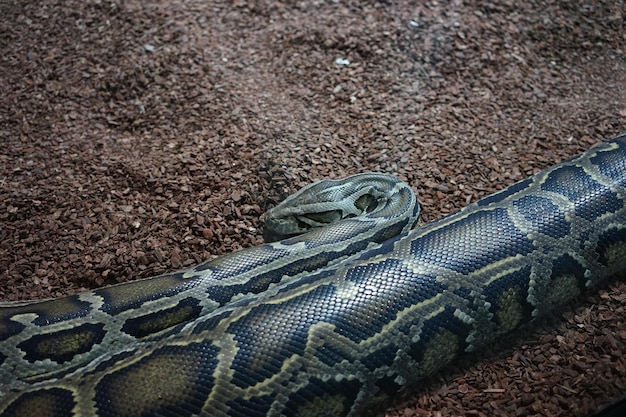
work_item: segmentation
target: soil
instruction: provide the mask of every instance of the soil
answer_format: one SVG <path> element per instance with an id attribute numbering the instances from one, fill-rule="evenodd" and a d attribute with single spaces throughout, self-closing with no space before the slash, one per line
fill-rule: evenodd
<path id="1" fill-rule="evenodd" d="M 0 0 L 0 301 L 47 298 L 166 272 L 262 242 L 262 214 L 296 189 L 315 180 L 367 171 L 390 172 L 409 182 L 420 195 L 423 222 L 431 221 L 626 130 L 626 2 L 610 0 L 372 1 L 340 0 L 276 1 Z M 626 286 L 622 277 L 553 317 L 515 335 L 516 342 L 499 342 L 479 354 L 464 358 L 396 402 L 383 416 L 585 416 L 626 392 Z"/>

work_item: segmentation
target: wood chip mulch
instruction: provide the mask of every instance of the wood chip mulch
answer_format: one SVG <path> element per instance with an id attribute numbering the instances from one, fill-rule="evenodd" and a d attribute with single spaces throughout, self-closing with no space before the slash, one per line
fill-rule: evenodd
<path id="1" fill-rule="evenodd" d="M 626 130 L 626 2 L 605 0 L 473 1 L 280 1 L 272 0 L 191 1 L 85 0 L 0 0 L 0 301 L 53 297 L 170 271 L 261 242 L 262 214 L 291 192 L 313 180 L 372 170 L 393 173 L 409 182 L 419 194 L 426 223 Z M 626 286 L 622 276 L 572 307 L 516 334 L 515 342 L 503 341 L 459 361 L 399 400 L 383 416 L 584 416 L 626 393 Z"/>

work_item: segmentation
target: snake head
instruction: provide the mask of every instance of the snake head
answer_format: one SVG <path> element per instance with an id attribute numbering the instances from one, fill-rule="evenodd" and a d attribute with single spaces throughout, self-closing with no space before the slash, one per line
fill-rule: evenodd
<path id="1" fill-rule="evenodd" d="M 419 212 L 410 208 L 417 204 L 412 192 L 408 186 L 396 178 L 386 174 L 376 173 L 362 173 L 338 180 L 325 179 L 306 186 L 266 213 L 264 236 L 266 243 L 299 235 L 334 224 L 346 219 L 361 217 L 375 218 L 380 217 L 394 217 L 396 212 Z"/>

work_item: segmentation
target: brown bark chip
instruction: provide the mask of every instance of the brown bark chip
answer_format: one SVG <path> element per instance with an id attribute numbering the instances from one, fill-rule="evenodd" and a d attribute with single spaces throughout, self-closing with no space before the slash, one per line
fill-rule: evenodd
<path id="1" fill-rule="evenodd" d="M 260 215 L 291 192 L 313 180 L 373 170 L 394 173 L 418 190 L 426 223 L 626 130 L 626 3 L 622 1 L 287 1 L 218 1 L 0 0 L 0 300 L 12 300 L 54 297 L 176 269 L 261 242 Z M 383 416 L 583 416 L 626 392 L 626 287 L 620 278 L 579 304 L 518 333 L 516 344 L 493 344 L 487 352 L 463 358 L 407 395 Z"/>

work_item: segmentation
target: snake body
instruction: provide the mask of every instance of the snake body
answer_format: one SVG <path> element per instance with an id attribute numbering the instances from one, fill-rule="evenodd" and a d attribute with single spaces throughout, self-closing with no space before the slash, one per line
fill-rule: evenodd
<path id="1" fill-rule="evenodd" d="M 464 351 L 470 351 L 573 299 L 589 287 L 626 270 L 626 135 L 621 136 L 535 175 L 427 225 L 412 229 L 419 208 L 400 182 L 384 182 L 379 174 L 365 174 L 347 181 L 316 183 L 304 189 L 268 214 L 268 222 L 281 232 L 315 227 L 329 219 L 339 221 L 327 228 L 237 253 L 177 273 L 43 302 L 1 306 L 0 313 L 0 416 L 122 417 L 127 416 L 318 416 L 361 416 L 399 389 L 431 374 Z M 390 195 L 397 197 L 403 216 L 392 214 Z M 379 225 L 380 219 L 391 219 L 390 225 Z M 315 203 L 328 198 L 340 203 Z M 368 186 L 369 180 L 382 185 Z"/>

